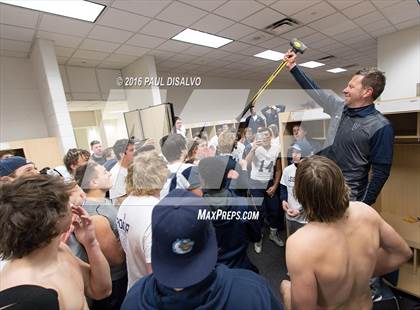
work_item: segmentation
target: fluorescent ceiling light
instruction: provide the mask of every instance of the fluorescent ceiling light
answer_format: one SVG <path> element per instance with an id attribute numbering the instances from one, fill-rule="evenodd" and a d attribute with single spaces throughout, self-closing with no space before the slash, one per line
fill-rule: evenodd
<path id="1" fill-rule="evenodd" d="M 62 0 L 58 1 L 46 0 L 0 0 L 0 3 L 4 3 L 7 4 L 26 8 L 43 12 L 45 12 L 77 19 L 91 22 L 94 23 L 106 6 L 87 1 L 79 0 Z"/>
<path id="2" fill-rule="evenodd" d="M 346 69 L 340 68 L 333 68 L 335 69 L 325 70 L 328 72 L 335 73 L 339 73 L 347 71 Z"/>
<path id="3" fill-rule="evenodd" d="M 214 48 L 218 48 L 231 42 L 233 40 L 214 35 L 191 29 L 187 28 L 172 38 L 172 39 L 189 43 L 210 47 Z"/>
<path id="4" fill-rule="evenodd" d="M 271 50 L 267 50 L 265 51 L 254 55 L 254 57 L 257 57 L 271 60 L 276 61 L 283 59 L 283 58 L 285 55 L 285 54 L 275 51 Z"/>
<path id="5" fill-rule="evenodd" d="M 310 68 L 314 68 L 322 66 L 326 65 L 325 64 L 314 61 L 308 61 L 310 62 L 306 62 L 298 65 L 300 66 Z"/>

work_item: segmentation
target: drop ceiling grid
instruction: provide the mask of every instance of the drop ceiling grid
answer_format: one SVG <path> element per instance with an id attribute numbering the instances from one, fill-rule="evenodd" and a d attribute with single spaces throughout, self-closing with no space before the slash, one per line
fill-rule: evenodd
<path id="1" fill-rule="evenodd" d="M 277 12 L 278 16 L 284 13 L 279 8 L 279 1 L 265 1 L 256 2 L 253 9 L 249 11 L 253 13 L 235 19 L 228 16 L 219 15 L 220 11 L 223 6 L 228 5 L 230 1 L 221 0 L 214 4 L 210 7 L 210 5 L 191 1 L 166 1 L 152 14 L 146 14 L 147 16 L 143 16 L 137 12 L 130 12 L 122 7 L 120 1 L 109 1 L 109 6 L 112 10 L 116 10 L 121 14 L 127 13 L 140 16 L 146 20 L 146 23 L 134 31 L 124 30 L 104 25 L 100 25 L 102 16 L 101 17 L 98 24 L 86 26 L 85 22 L 75 21 L 76 28 L 83 29 L 84 37 L 74 36 L 75 33 L 71 31 L 73 36 L 67 34 L 67 38 L 73 39 L 73 46 L 64 46 L 67 50 L 62 50 L 63 46 L 58 45 L 58 52 L 61 62 L 67 57 L 66 63 L 70 63 L 75 56 L 80 55 L 89 55 L 92 59 L 96 53 L 100 52 L 100 45 L 107 46 L 106 57 L 94 66 L 103 67 L 108 63 L 114 67 L 119 63 L 122 67 L 132 62 L 132 58 L 127 58 L 123 61 L 114 61 L 116 58 L 125 56 L 115 52 L 120 50 L 133 54 L 142 47 L 140 41 L 135 41 L 135 36 L 148 35 L 152 42 L 154 40 L 159 43 L 154 43 L 150 46 L 143 47 L 142 52 L 149 54 L 155 54 L 163 51 L 158 47 L 173 44 L 168 42 L 174 42 L 167 38 L 161 38 L 142 33 L 142 29 L 154 21 L 162 21 L 158 16 L 172 5 L 185 7 L 190 6 L 194 12 L 200 12 L 200 17 L 190 24 L 193 29 L 195 24 L 200 25 L 199 23 L 211 25 L 212 22 L 223 21 L 226 25 L 213 25 L 221 28 L 217 33 L 222 33 L 230 28 L 242 28 L 247 30 L 243 36 L 239 35 L 239 42 L 246 45 L 250 53 L 258 50 L 263 51 L 269 46 L 273 49 L 280 47 L 284 48 L 288 45 L 283 43 L 276 46 L 274 43 L 263 44 L 271 40 L 280 39 L 287 40 L 295 34 L 301 38 L 309 37 L 322 33 L 313 28 L 311 24 L 329 17 L 337 12 L 347 14 L 354 17 L 354 21 L 358 30 L 365 34 L 361 41 L 368 39 L 376 40 L 377 34 L 384 30 L 375 27 L 374 23 L 385 20 L 388 27 L 387 31 L 398 30 L 395 26 L 381 10 L 391 11 L 395 7 L 399 7 L 406 4 L 402 1 L 393 2 L 391 5 L 384 7 L 378 7 L 378 1 L 353 1 L 352 4 L 341 9 L 337 5 L 337 1 L 305 1 L 310 3 L 309 7 L 302 6 L 293 12 L 291 16 L 310 14 L 313 8 L 328 7 L 330 14 L 321 17 L 279 36 L 267 36 L 266 39 L 254 44 L 252 40 L 253 35 L 262 34 L 259 28 L 252 25 L 256 25 L 254 19 L 250 26 L 249 21 L 255 13 L 258 17 L 257 20 L 264 19 L 264 13 L 268 11 L 271 16 L 275 16 L 274 12 Z M 31 31 L 35 31 L 32 39 L 39 35 L 45 36 L 51 33 L 52 37 L 63 36 L 54 32 L 44 32 L 50 28 L 45 29 L 45 23 L 40 27 L 43 17 L 52 15 L 37 12 L 33 14 L 31 10 L 21 9 L 19 12 L 28 18 L 23 21 L 25 26 L 31 25 L 31 15 L 38 15 L 37 24 L 35 28 L 25 27 L 19 27 Z M 357 51 L 350 45 L 346 44 L 346 40 L 339 40 L 340 34 L 339 32 L 338 37 L 322 34 L 327 38 L 333 41 L 336 45 L 343 46 L 347 46 L 350 50 L 354 52 L 353 58 L 357 57 L 361 58 L 369 56 L 361 54 L 364 50 L 368 52 L 372 50 L 362 48 Z M 105 29 L 112 30 L 126 35 L 125 41 L 118 42 L 105 40 L 106 37 L 98 35 L 99 31 Z M 210 55 L 213 51 L 200 51 L 201 55 L 192 55 L 188 58 L 188 49 L 193 53 L 195 45 L 190 45 L 192 46 L 180 52 L 185 55 L 181 57 L 184 65 L 189 63 L 191 64 L 200 56 Z M 226 51 L 228 53 L 225 57 L 229 58 L 229 56 L 235 57 L 248 52 L 240 50 Z M 410 20 L 398 20 L 399 24 L 415 24 L 415 17 Z M 369 15 L 373 15 L 377 17 L 369 24 Z M 171 57 L 175 57 L 179 54 L 175 52 L 166 59 L 170 61 Z M 47 17 L 50 26 L 55 25 L 51 21 L 51 17 Z M 315 50 L 313 51 L 323 55 L 324 52 Z M 181 26 L 173 23 L 167 23 L 174 26 Z M 68 55 L 72 48 L 74 54 Z M 59 19 L 70 20 L 63 17 L 59 17 Z M 1 25 L 15 26 L 5 23 Z M 356 38 L 352 38 L 354 42 L 358 42 Z M 363 28 L 371 29 L 372 33 Z M 78 45 L 76 38 L 80 39 Z M 0 22 L 5 22 L 3 17 Z M 70 24 L 75 24 L 72 19 Z M 363 12 L 363 8 L 369 9 Z M 100 56 L 100 58 L 104 56 L 102 52 Z M 284 3 L 292 1 L 281 1 Z M 376 11 L 372 11 L 374 7 Z M 206 22 L 210 19 L 210 23 Z"/>

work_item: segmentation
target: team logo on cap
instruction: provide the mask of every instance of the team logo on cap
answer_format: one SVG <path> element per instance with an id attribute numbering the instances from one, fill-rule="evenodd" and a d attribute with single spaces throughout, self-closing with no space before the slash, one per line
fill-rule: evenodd
<path id="1" fill-rule="evenodd" d="M 186 254 L 192 251 L 192 250 L 194 243 L 195 242 L 190 239 L 178 239 L 172 243 L 172 251 L 177 254 Z"/>

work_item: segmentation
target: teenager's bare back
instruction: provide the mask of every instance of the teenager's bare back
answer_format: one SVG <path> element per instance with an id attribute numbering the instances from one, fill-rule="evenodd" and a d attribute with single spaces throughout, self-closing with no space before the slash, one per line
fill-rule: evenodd
<path id="1" fill-rule="evenodd" d="M 292 254 L 293 262 L 288 259 L 288 266 L 290 262 L 294 267 L 290 268 L 292 288 L 292 297 L 294 289 L 303 289 L 294 286 L 294 276 L 293 271 L 297 269 L 297 277 L 302 276 L 300 269 L 304 268 L 308 274 L 312 274 L 316 280 L 317 301 L 318 309 L 372 309 L 369 285 L 369 280 L 374 272 L 380 240 L 378 215 L 367 205 L 355 202 L 351 203 L 343 219 L 333 223 L 326 223 L 312 222 L 296 232 L 288 242 L 288 250 L 296 248 Z"/>
<path id="2" fill-rule="evenodd" d="M 37 285 L 46 288 L 54 289 L 58 295 L 60 309 L 67 309 L 71 310 L 75 309 L 89 309 L 84 294 L 84 282 L 82 272 L 84 267 L 84 263 L 75 258 L 71 253 L 67 246 L 61 244 L 58 250 L 57 260 L 50 263 L 44 262 L 40 265 L 33 262 L 26 258 L 22 259 L 18 259 L 10 262 L 6 265 L 0 274 L 1 279 L 0 284 L 0 290 L 1 290 L 25 284 Z"/>

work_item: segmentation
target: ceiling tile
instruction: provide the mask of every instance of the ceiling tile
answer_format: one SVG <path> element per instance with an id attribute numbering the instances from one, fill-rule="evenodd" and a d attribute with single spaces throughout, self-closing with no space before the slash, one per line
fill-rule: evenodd
<path id="1" fill-rule="evenodd" d="M 253 44 L 255 45 L 271 39 L 275 37 L 274 36 L 262 31 L 257 31 L 240 39 L 241 43 L 242 42 Z"/>
<path id="2" fill-rule="evenodd" d="M 26 52 L 20 52 L 13 50 L 15 51 L 8 50 L 4 50 L 0 49 L 0 56 L 11 57 L 23 58 L 27 58 L 28 57 L 28 53 Z"/>
<path id="3" fill-rule="evenodd" d="M 74 36 L 60 34 L 42 31 L 38 31 L 36 35 L 37 35 L 38 38 L 47 39 L 55 42 L 55 45 L 67 47 L 78 47 L 81 42 L 82 42 L 83 38 Z"/>
<path id="4" fill-rule="evenodd" d="M 0 39 L 0 48 L 6 50 L 24 52 L 29 52 L 31 45 L 31 43 L 29 42 L 18 41 L 5 39 Z"/>
<path id="5" fill-rule="evenodd" d="M 280 12 L 285 15 L 290 16 L 309 7 L 321 2 L 321 0 L 315 0 L 295 1 L 297 0 L 289 1 L 285 1 L 281 0 L 283 1 L 277 1 L 273 4 L 270 6 L 274 9 Z"/>
<path id="6" fill-rule="evenodd" d="M 311 48 L 318 49 L 318 47 L 329 45 L 336 43 L 336 41 L 332 39 L 328 38 L 325 38 L 325 39 L 314 42 L 312 42 L 309 46 L 309 44 L 307 45 Z"/>
<path id="7" fill-rule="evenodd" d="M 154 20 L 148 24 L 140 30 L 140 32 L 145 34 L 152 35 L 168 39 L 171 38 L 183 30 L 184 30 L 184 28 L 179 26 L 155 20 Z"/>
<path id="8" fill-rule="evenodd" d="M 366 25 L 362 27 L 364 30 L 368 32 L 377 30 L 383 28 L 385 28 L 393 25 L 386 20 L 387 19 L 383 19 L 378 21 L 377 21 L 373 23 Z"/>
<path id="9" fill-rule="evenodd" d="M 304 38 L 306 39 L 302 40 L 304 44 L 309 44 L 313 42 L 318 42 L 316 41 L 322 40 L 326 38 L 327 38 L 324 34 L 317 32 L 313 34 L 306 37 Z"/>
<path id="10" fill-rule="evenodd" d="M 56 55 L 59 57 L 63 57 L 66 58 L 71 57 L 75 50 L 75 48 L 72 48 L 57 46 L 55 46 Z"/>
<path id="11" fill-rule="evenodd" d="M 357 18 L 352 20 L 355 22 L 355 23 L 361 26 L 369 24 L 379 20 L 383 19 L 383 16 L 379 11 L 375 11 Z"/>
<path id="12" fill-rule="evenodd" d="M 225 61 L 236 62 L 249 62 L 250 57 L 248 56 L 237 54 L 231 54 L 221 58 Z"/>
<path id="13" fill-rule="evenodd" d="M 229 1 L 223 5 L 215 10 L 214 12 L 219 15 L 238 21 L 243 19 L 260 10 L 264 8 L 264 5 L 261 4 L 254 1 Z"/>
<path id="14" fill-rule="evenodd" d="M 212 48 L 205 47 L 201 46 L 193 46 L 183 51 L 183 53 L 190 55 L 201 56 L 202 56 L 211 52 L 215 50 Z"/>
<path id="15" fill-rule="evenodd" d="M 18 40 L 23 41 L 32 41 L 35 31 L 34 29 L 25 28 L 13 26 L 5 25 L 0 25 L 0 37 L 6 39 Z"/>
<path id="16" fill-rule="evenodd" d="M 335 8 L 328 4 L 329 3 L 321 2 L 310 7 L 293 15 L 292 17 L 298 21 L 304 24 L 307 24 L 315 20 L 317 20 L 323 17 L 328 16 L 336 12 Z"/>
<path id="17" fill-rule="evenodd" d="M 109 62 L 126 63 L 130 63 L 136 60 L 138 58 L 135 56 L 125 55 L 113 53 L 108 57 L 104 59 L 104 62 Z"/>
<path id="18" fill-rule="evenodd" d="M 67 65 L 74 66 L 90 67 L 94 67 L 100 64 L 100 60 L 90 59 L 80 58 L 76 58 L 72 57 L 67 61 Z"/>
<path id="19" fill-rule="evenodd" d="M 203 56 L 202 57 L 202 58 L 211 59 L 218 59 L 223 58 L 232 54 L 228 52 L 218 49 L 216 50 L 214 50 L 210 53 Z"/>
<path id="20" fill-rule="evenodd" d="M 18 7 L 15 7 L 10 5 L 0 4 L 0 23 L 31 28 L 35 28 L 38 19 L 39 13 L 35 11 Z"/>
<path id="21" fill-rule="evenodd" d="M 328 0 L 329 4 L 330 3 L 338 9 L 341 10 L 345 9 L 345 8 L 353 6 L 363 1 L 361 0 Z"/>
<path id="22" fill-rule="evenodd" d="M 184 54 L 178 54 L 170 58 L 171 61 L 177 61 L 187 63 L 193 61 L 197 56 L 188 55 Z"/>
<path id="23" fill-rule="evenodd" d="M 241 21 L 241 23 L 260 29 L 263 29 L 268 26 L 286 17 L 286 16 L 274 10 L 269 8 L 265 8 L 265 9 L 253 14 L 249 17 Z"/>
<path id="24" fill-rule="evenodd" d="M 131 39 L 126 42 L 127 44 L 137 46 L 149 48 L 154 48 L 165 42 L 165 39 L 160 38 L 141 34 L 135 34 Z"/>
<path id="25" fill-rule="evenodd" d="M 353 48 L 353 44 L 363 41 L 367 40 L 371 40 L 373 38 L 370 35 L 366 34 L 364 34 L 364 35 L 351 38 L 348 39 L 344 42 L 348 45 L 351 45 Z"/>
<path id="26" fill-rule="evenodd" d="M 372 3 L 378 8 L 384 8 L 389 6 L 394 5 L 403 1 L 403 0 L 371 0 Z M 407 0 L 404 0 L 405 1 Z"/>
<path id="27" fill-rule="evenodd" d="M 357 28 L 357 25 L 355 24 L 342 14 L 340 12 L 335 14 L 331 15 L 315 22 L 311 23 L 310 26 L 318 30 L 327 35 L 334 35 L 338 33 L 344 32 L 352 29 Z"/>
<path id="28" fill-rule="evenodd" d="M 180 52 L 184 51 L 193 45 L 173 40 L 169 40 L 159 46 L 158 49 L 161 50 L 173 52 Z"/>
<path id="29" fill-rule="evenodd" d="M 69 18 L 52 15 L 47 14 L 43 14 L 42 17 L 41 22 L 39 26 L 39 30 L 43 30 L 45 31 L 78 36 L 86 36 L 93 27 L 92 23 L 71 19 Z"/>
<path id="30" fill-rule="evenodd" d="M 377 38 L 379 37 L 387 34 L 396 32 L 396 30 L 394 26 L 391 26 L 387 27 L 372 31 L 369 32 L 369 34 L 375 38 Z"/>
<path id="31" fill-rule="evenodd" d="M 361 28 L 357 28 L 349 31 L 344 32 L 337 34 L 333 35 L 334 39 L 342 41 L 344 43 L 346 42 L 344 41 L 350 38 L 361 36 L 365 34 L 366 34 Z"/>
<path id="32" fill-rule="evenodd" d="M 394 24 L 398 24 L 411 19 L 416 18 L 420 19 L 420 8 L 419 4 L 414 1 L 404 1 L 392 6 L 381 9 L 382 13 Z"/>
<path id="33" fill-rule="evenodd" d="M 138 15 L 123 11 L 111 8 L 107 8 L 104 14 L 102 14 L 97 22 L 99 24 L 116 28 L 131 31 L 136 32 L 147 23 L 150 21 L 150 18 Z"/>
<path id="34" fill-rule="evenodd" d="M 367 1 L 364 1 L 356 5 L 343 10 L 342 11 L 346 16 L 352 19 L 365 15 L 372 12 L 376 11 L 376 9 L 371 3 Z"/>
<path id="35" fill-rule="evenodd" d="M 115 51 L 115 53 L 120 54 L 135 56 L 139 57 L 145 54 L 150 50 L 145 48 L 129 45 L 125 44 L 123 45 Z"/>
<path id="36" fill-rule="evenodd" d="M 404 22 L 397 24 L 394 26 L 399 30 L 400 30 L 411 27 L 415 26 L 420 24 L 420 18 L 414 18 L 409 20 L 408 20 Z"/>
<path id="37" fill-rule="evenodd" d="M 99 61 L 104 59 L 110 54 L 106 53 L 105 53 L 94 51 L 83 50 L 79 49 L 74 54 L 72 58 L 89 59 L 93 60 L 97 60 Z"/>
<path id="38" fill-rule="evenodd" d="M 160 13 L 157 16 L 157 18 L 162 20 L 176 24 L 181 25 L 188 27 L 189 26 L 207 14 L 208 13 L 204 11 L 179 2 L 174 2 L 166 8 Z"/>
<path id="39" fill-rule="evenodd" d="M 218 35 L 226 37 L 232 39 L 236 40 L 255 32 L 255 29 L 244 25 L 239 23 L 237 23 L 219 32 Z"/>
<path id="40" fill-rule="evenodd" d="M 289 41 L 279 37 L 274 37 L 276 38 L 270 39 L 270 40 L 259 43 L 257 45 L 268 49 L 272 49 L 280 45 L 287 44 Z"/>
<path id="41" fill-rule="evenodd" d="M 175 53 L 168 52 L 168 51 L 155 50 L 151 50 L 147 52 L 147 55 L 151 55 L 154 56 L 157 61 L 162 61 L 167 59 L 175 55 Z"/>
<path id="42" fill-rule="evenodd" d="M 98 25 L 96 25 L 89 34 L 88 37 L 94 39 L 102 40 L 107 41 L 118 43 L 122 43 L 128 40 L 133 34 L 133 32 L 130 32 L 123 30 L 116 29 Z"/>
<path id="43" fill-rule="evenodd" d="M 225 51 L 233 52 L 237 53 L 248 48 L 252 47 L 253 46 L 245 43 L 234 41 L 220 48 L 223 49 Z"/>
<path id="44" fill-rule="evenodd" d="M 102 63 L 98 65 L 98 68 L 113 69 L 121 69 L 125 67 L 125 66 L 129 64 L 129 63 L 112 62 L 104 61 Z"/>
<path id="45" fill-rule="evenodd" d="M 121 45 L 120 44 L 90 39 L 85 39 L 81 45 L 80 46 L 81 49 L 92 50 L 97 51 L 108 52 L 112 52 L 117 48 Z"/>
<path id="46" fill-rule="evenodd" d="M 244 49 L 241 50 L 236 53 L 239 53 L 245 55 L 253 56 L 254 55 L 262 52 L 266 50 L 265 48 L 255 46 L 251 46 L 251 47 Z"/>
<path id="47" fill-rule="evenodd" d="M 289 40 L 293 39 L 294 38 L 304 39 L 306 37 L 315 33 L 316 33 L 316 31 L 308 27 L 304 26 L 302 27 L 300 27 L 288 32 L 281 34 L 281 37 L 285 38 Z"/>
<path id="48" fill-rule="evenodd" d="M 192 29 L 200 30 L 208 33 L 215 34 L 220 31 L 234 24 L 234 22 L 225 18 L 217 16 L 218 15 L 209 14 L 191 26 Z"/>
<path id="49" fill-rule="evenodd" d="M 227 2 L 227 0 L 213 0 L 211 1 L 207 0 L 182 0 L 184 1 L 180 1 L 195 7 L 205 10 L 210 12 L 214 10 L 218 7 Z"/>
<path id="50" fill-rule="evenodd" d="M 180 62 L 168 60 L 158 65 L 161 67 L 167 68 L 170 69 L 178 67 L 184 64 L 184 62 Z M 159 69 L 158 67 L 157 69 Z"/>
<path id="51" fill-rule="evenodd" d="M 137 14 L 150 17 L 154 17 L 168 5 L 172 2 L 168 1 L 156 0 L 149 1 L 141 0 L 143 1 L 133 0 L 117 0 L 112 3 L 112 7 L 116 8 Z"/>

